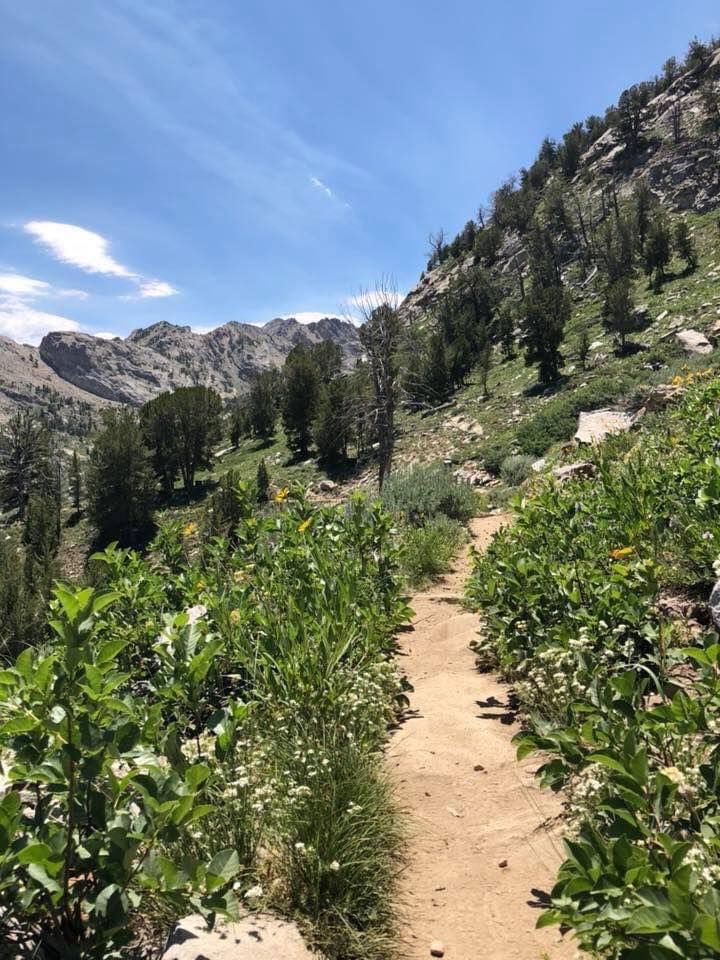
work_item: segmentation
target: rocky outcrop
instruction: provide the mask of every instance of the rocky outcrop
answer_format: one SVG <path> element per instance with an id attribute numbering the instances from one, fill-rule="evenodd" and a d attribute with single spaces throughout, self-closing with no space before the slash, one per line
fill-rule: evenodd
<path id="1" fill-rule="evenodd" d="M 308 960 L 314 956 L 304 942 L 296 925 L 265 914 L 252 914 L 234 923 L 220 923 L 210 932 L 202 916 L 194 915 L 185 918 L 176 925 L 162 960 Z"/>
<path id="2" fill-rule="evenodd" d="M 61 377 L 43 360 L 37 347 L 21 344 L 4 337 L 0 337 L 0 421 L 5 420 L 20 408 L 34 408 L 42 411 L 53 425 L 61 428 L 86 423 L 94 410 L 103 405 L 101 398 L 83 391 Z"/>
<path id="3" fill-rule="evenodd" d="M 262 327 L 231 322 L 204 334 L 195 333 L 188 327 L 163 322 L 132 332 L 127 338 L 101 339 L 86 334 L 70 332 L 53 332 L 44 337 L 37 354 L 46 369 L 55 374 L 55 380 L 75 387 L 80 394 L 118 403 L 141 404 L 163 391 L 196 384 L 207 385 L 227 397 L 245 389 L 253 375 L 269 368 L 281 366 L 291 349 L 298 344 L 310 345 L 331 339 L 340 346 L 347 366 L 351 367 L 362 352 L 356 328 L 350 322 L 334 318 L 325 318 L 317 322 L 304 325 L 293 319 L 277 319 Z"/>
<path id="4" fill-rule="evenodd" d="M 579 413 L 578 426 L 574 438 L 578 443 L 593 444 L 598 443 L 609 435 L 624 432 L 630 429 L 637 420 L 637 416 L 624 411 L 605 409 Z"/>
<path id="5" fill-rule="evenodd" d="M 679 344 L 687 353 L 700 354 L 708 354 L 712 352 L 713 346 L 704 334 L 696 330 L 688 329 L 676 332 L 675 337 Z"/>

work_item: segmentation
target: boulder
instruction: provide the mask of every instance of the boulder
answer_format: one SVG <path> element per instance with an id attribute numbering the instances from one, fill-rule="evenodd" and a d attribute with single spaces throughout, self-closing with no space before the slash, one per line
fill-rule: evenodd
<path id="1" fill-rule="evenodd" d="M 689 353 L 700 354 L 707 354 L 711 353 L 713 349 L 712 345 L 705 335 L 698 331 L 690 329 L 686 329 L 677 332 L 675 336 L 677 341 L 684 350 Z"/>
<path id="2" fill-rule="evenodd" d="M 649 308 L 648 304 L 639 304 L 631 312 L 630 316 L 634 326 L 639 327 L 643 325 L 649 321 Z"/>
<path id="3" fill-rule="evenodd" d="M 337 489 L 337 484 L 333 481 L 329 479 L 321 479 L 318 484 L 318 489 L 322 492 L 328 493 L 332 492 Z"/>
<path id="4" fill-rule="evenodd" d="M 204 919 L 198 915 L 191 915 L 178 922 L 170 938 L 169 944 L 163 956 L 163 960 L 281 960 L 312 960 L 313 955 L 302 938 L 296 925 L 265 914 L 252 914 L 235 923 L 217 925 L 212 931 L 208 931 Z"/>
<path id="5" fill-rule="evenodd" d="M 608 435 L 628 431 L 633 425 L 637 418 L 628 412 L 608 409 L 587 412 L 580 412 L 577 430 L 574 438 L 577 442 L 593 444 L 599 442 Z"/>
<path id="6" fill-rule="evenodd" d="M 552 475 L 558 482 L 562 483 L 572 479 L 593 477 L 596 472 L 595 464 L 588 462 L 577 462 L 552 469 Z"/>

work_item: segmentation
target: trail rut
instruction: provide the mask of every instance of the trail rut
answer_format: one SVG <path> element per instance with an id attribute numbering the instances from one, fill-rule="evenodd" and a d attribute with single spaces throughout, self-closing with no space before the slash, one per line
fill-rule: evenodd
<path id="1" fill-rule="evenodd" d="M 467 550 L 445 578 L 411 599 L 415 615 L 412 630 L 400 636 L 400 662 L 413 686 L 409 717 L 392 739 L 387 758 L 400 801 L 411 817 L 410 863 L 404 877 L 401 908 L 404 957 L 409 960 L 429 957 L 431 941 L 443 942 L 446 960 L 560 960 L 575 956 L 576 946 L 567 939 L 563 943 L 556 928 L 535 930 L 543 895 L 550 890 L 561 855 L 560 842 L 548 825 L 559 812 L 558 800 L 535 786 L 532 760 L 518 764 L 511 740 L 518 727 L 508 704 L 508 688 L 494 676 L 477 673 L 468 644 L 478 632 L 478 619 L 459 606 L 470 564 Z M 491 516 L 476 519 L 470 527 L 474 545 L 482 550 L 504 519 Z"/>

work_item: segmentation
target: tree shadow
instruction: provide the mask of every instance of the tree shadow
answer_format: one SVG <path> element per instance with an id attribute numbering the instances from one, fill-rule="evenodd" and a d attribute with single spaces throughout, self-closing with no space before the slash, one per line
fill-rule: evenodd
<path id="1" fill-rule="evenodd" d="M 539 380 L 527 387 L 523 391 L 523 395 L 529 398 L 541 396 L 551 396 L 561 391 L 569 382 L 569 378 L 565 375 L 561 374 L 554 381 L 547 383 Z"/>

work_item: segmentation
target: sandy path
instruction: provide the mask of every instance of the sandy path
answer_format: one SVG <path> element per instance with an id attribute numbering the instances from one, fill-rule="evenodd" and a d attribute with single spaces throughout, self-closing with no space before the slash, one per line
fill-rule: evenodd
<path id="1" fill-rule="evenodd" d="M 506 713 L 507 688 L 494 677 L 477 673 L 468 644 L 478 631 L 478 617 L 464 612 L 458 604 L 470 566 L 466 553 L 443 580 L 415 596 L 411 604 L 416 613 L 412 631 L 401 635 L 401 663 L 416 691 L 410 696 L 412 713 L 391 741 L 388 758 L 400 801 L 413 817 L 409 867 L 403 880 L 403 941 L 407 960 L 429 957 L 432 940 L 443 942 L 446 960 L 561 960 L 575 956 L 576 948 L 568 939 L 563 943 L 556 929 L 534 930 L 538 912 L 537 894 L 550 889 L 561 854 L 561 844 L 543 825 L 559 812 L 557 799 L 534 785 L 531 759 L 518 765 L 511 739 L 518 727 Z M 474 544 L 481 549 L 503 520 L 495 516 L 475 519 L 471 528 Z"/>

